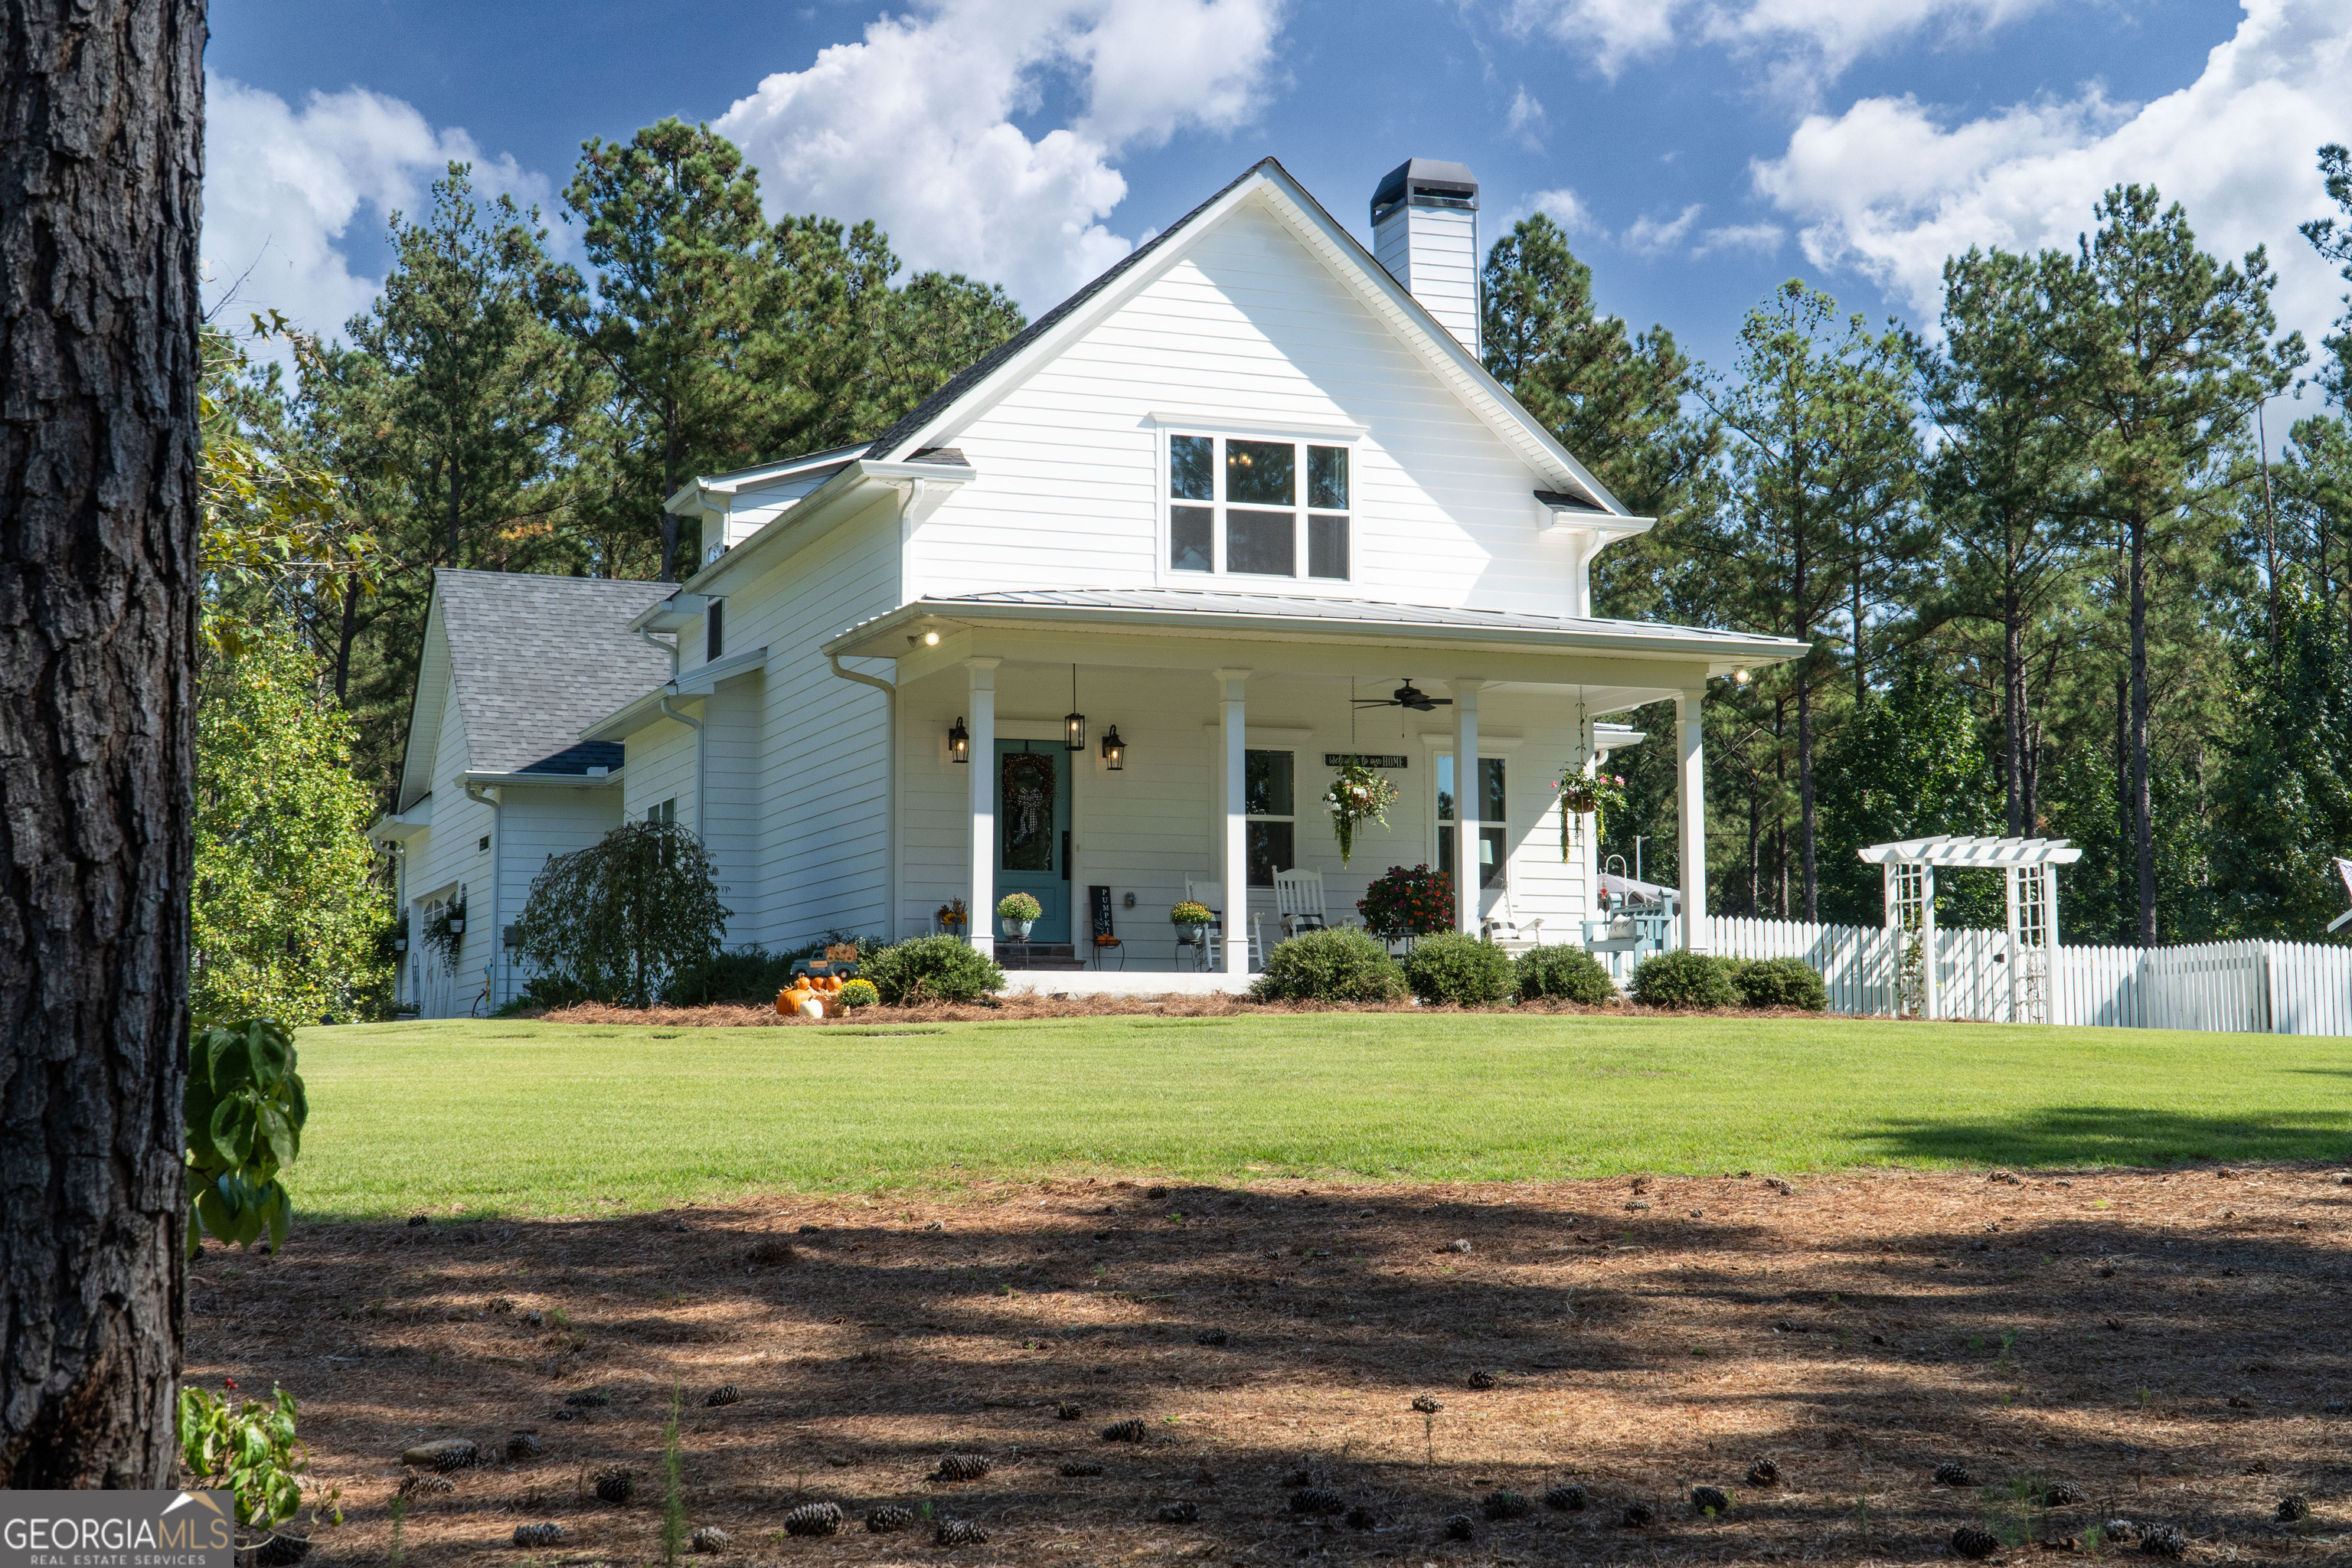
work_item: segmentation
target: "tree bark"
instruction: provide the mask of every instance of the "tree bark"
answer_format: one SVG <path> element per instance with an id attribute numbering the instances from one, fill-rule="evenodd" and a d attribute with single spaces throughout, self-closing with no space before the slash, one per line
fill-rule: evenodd
<path id="1" fill-rule="evenodd" d="M 2025 807 L 2026 794 L 2024 751 L 2026 676 L 2022 646 L 2024 611 L 2019 591 L 2013 527 L 2004 584 L 2004 638 L 2003 654 L 2006 830 L 2009 837 L 2022 837 L 2031 824 Z"/>
<path id="2" fill-rule="evenodd" d="M 2137 945 L 2151 949 L 2157 944 L 2155 861 L 2152 826 L 2152 799 L 2148 756 L 2150 710 L 2146 640 L 2147 610 L 2144 521 L 2134 519 L 2130 542 L 2130 716 L 2131 811 L 2137 872 Z"/>
<path id="3" fill-rule="evenodd" d="M 163 1487 L 174 1471 L 173 1394 L 183 1344 L 184 1205 L 182 1167 L 198 554 L 199 228 L 205 9 L 200 0 L 0 0 L 0 1488 Z"/>

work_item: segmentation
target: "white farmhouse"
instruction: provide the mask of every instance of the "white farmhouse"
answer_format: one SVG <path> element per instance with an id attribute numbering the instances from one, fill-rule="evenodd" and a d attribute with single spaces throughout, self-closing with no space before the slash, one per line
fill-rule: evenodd
<path id="1" fill-rule="evenodd" d="M 1275 873 L 1319 870 L 1331 920 L 1351 919 L 1366 883 L 1393 865 L 1476 868 L 1455 880 L 1465 930 L 1498 918 L 1575 942 L 1596 879 L 1590 822 L 1561 829 L 1556 781 L 1635 738 L 1604 718 L 1664 698 L 1677 702 L 1684 921 L 1704 929 L 1699 698 L 1708 680 L 1802 652 L 1796 642 L 1591 616 L 1589 569 L 1599 550 L 1652 525 L 1627 510 L 1481 368 L 1475 184 L 1462 165 L 1413 160 L 1383 180 L 1372 204 L 1373 255 L 1268 158 L 976 364 L 873 442 L 696 480 L 667 503 L 701 530 L 700 566 L 683 584 L 593 584 L 605 622 L 570 643 L 567 656 L 615 697 L 571 736 L 626 763 L 552 789 L 503 749 L 462 781 L 424 713 L 452 703 L 428 647 L 404 791 L 410 909 L 452 893 L 459 854 L 445 850 L 459 803 L 490 802 L 508 824 L 499 858 L 475 870 L 506 921 L 558 830 L 518 827 L 525 813 L 676 817 L 718 860 L 733 943 L 796 946 L 835 930 L 899 938 L 938 930 L 942 908 L 971 910 L 971 941 L 994 945 L 997 900 L 1025 889 L 1045 910 L 1014 960 L 1043 968 L 1103 963 L 1121 978 L 1053 982 L 1164 989 L 1204 955 L 1177 943 L 1168 911 L 1192 889 L 1206 893 L 1233 934 L 1276 938 Z M 1366 828 L 1345 866 L 1321 798 L 1340 756 L 1370 754 L 1401 789 L 1386 829 Z M 497 609 L 446 574 L 436 624 Z M 1197 984 L 1238 984 L 1250 942 L 1229 941 Z M 520 982 L 469 923 L 466 963 L 495 965 L 499 997 Z M 468 999 L 410 994 L 429 1014 Z M 487 856 L 471 816 L 457 848 Z"/>

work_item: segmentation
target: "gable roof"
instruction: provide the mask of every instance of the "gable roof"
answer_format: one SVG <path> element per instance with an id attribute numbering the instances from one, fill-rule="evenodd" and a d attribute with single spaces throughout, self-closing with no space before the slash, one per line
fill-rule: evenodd
<path id="1" fill-rule="evenodd" d="M 634 616 L 676 591 L 676 584 L 447 569 L 437 571 L 401 783 L 399 810 L 430 792 L 443 713 L 442 689 L 451 686 L 467 742 L 469 773 L 582 775 L 592 766 L 619 768 L 623 760 L 619 745 L 581 741 L 581 731 L 670 676 L 670 658 L 627 629 Z"/>

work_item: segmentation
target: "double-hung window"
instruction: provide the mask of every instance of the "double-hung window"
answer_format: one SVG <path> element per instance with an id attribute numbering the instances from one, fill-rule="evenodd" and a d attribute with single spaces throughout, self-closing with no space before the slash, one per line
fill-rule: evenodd
<path id="1" fill-rule="evenodd" d="M 1245 752 L 1244 784 L 1247 886 L 1272 888 L 1276 872 L 1295 869 L 1295 755 L 1291 751 L 1249 750 Z"/>
<path id="2" fill-rule="evenodd" d="M 1172 572 L 1336 580 L 1349 579 L 1349 447 L 1312 443 L 1179 434 L 1170 437 L 1169 566 Z"/>
<path id="3" fill-rule="evenodd" d="M 1507 824 L 1505 759 L 1497 757 L 1479 758 L 1479 888 L 1489 889 L 1503 886 L 1507 860 Z M 1455 760 L 1451 754 L 1441 754 L 1436 763 L 1438 868 L 1450 876 L 1454 871 L 1456 838 L 1455 794 Z"/>

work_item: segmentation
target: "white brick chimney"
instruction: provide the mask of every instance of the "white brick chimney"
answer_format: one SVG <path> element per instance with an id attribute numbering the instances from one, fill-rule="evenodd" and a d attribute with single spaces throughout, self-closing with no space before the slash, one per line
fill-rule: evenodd
<path id="1" fill-rule="evenodd" d="M 1415 157 L 1392 171 L 1379 184 L 1370 206 L 1376 259 L 1476 359 L 1481 356 L 1480 264 L 1477 234 L 1478 184 L 1465 164 Z"/>

